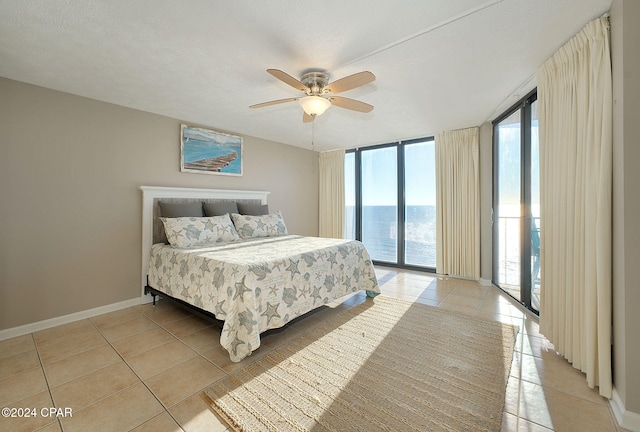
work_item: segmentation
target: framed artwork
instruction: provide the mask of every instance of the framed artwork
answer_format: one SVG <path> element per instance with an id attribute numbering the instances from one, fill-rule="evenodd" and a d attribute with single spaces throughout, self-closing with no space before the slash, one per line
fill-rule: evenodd
<path id="1" fill-rule="evenodd" d="M 180 168 L 182 172 L 238 176 L 242 176 L 243 166 L 243 142 L 241 137 L 181 124 L 181 155 Z"/>

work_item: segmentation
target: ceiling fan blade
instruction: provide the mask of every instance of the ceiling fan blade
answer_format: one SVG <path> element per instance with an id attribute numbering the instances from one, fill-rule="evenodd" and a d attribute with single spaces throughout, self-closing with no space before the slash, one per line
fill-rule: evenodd
<path id="1" fill-rule="evenodd" d="M 332 96 L 328 98 L 330 102 L 334 105 L 339 107 L 361 112 L 366 113 L 372 111 L 374 107 L 372 105 L 356 100 L 348 98 L 336 96 Z"/>
<path id="2" fill-rule="evenodd" d="M 335 94 L 356 88 L 367 84 L 373 82 L 376 78 L 374 74 L 368 71 L 364 71 L 337 80 L 329 84 L 323 89 L 331 94 Z"/>
<path id="3" fill-rule="evenodd" d="M 268 74 L 269 73 L 281 81 L 296 89 L 304 92 L 308 89 L 302 82 L 286 73 L 280 70 L 276 69 L 267 69 Z"/>
<path id="4" fill-rule="evenodd" d="M 296 101 L 300 98 L 286 98 L 288 99 L 283 99 L 266 102 L 253 105 L 248 108 L 259 108 L 289 102 Z"/>
<path id="5" fill-rule="evenodd" d="M 315 116 L 310 115 L 305 112 L 303 112 L 303 122 L 306 123 L 312 122 L 315 120 Z"/>

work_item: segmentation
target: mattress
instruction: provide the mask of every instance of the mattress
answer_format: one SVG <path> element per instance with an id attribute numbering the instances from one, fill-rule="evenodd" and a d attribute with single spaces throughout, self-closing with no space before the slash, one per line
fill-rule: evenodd
<path id="1" fill-rule="evenodd" d="M 286 235 L 277 237 L 247 239 L 205 248 L 179 249 L 163 244 L 152 245 L 148 271 L 149 286 L 212 313 L 219 319 L 224 321 L 220 343 L 229 353 L 232 361 L 240 361 L 260 346 L 260 333 L 270 329 L 282 327 L 293 319 L 327 303 L 354 292 L 365 290 L 370 297 L 380 293 L 372 261 L 364 245 L 360 241 Z"/>

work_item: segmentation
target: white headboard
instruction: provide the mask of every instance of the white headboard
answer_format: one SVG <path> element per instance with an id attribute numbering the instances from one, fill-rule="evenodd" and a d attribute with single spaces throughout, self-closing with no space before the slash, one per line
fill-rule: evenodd
<path id="1" fill-rule="evenodd" d="M 151 247 L 153 242 L 154 210 L 154 205 L 158 200 L 167 199 L 222 200 L 235 200 L 239 201 L 246 200 L 260 200 L 261 204 L 267 204 L 267 198 L 270 192 L 262 191 L 229 190 L 190 188 L 145 186 L 140 186 L 143 195 L 142 208 L 142 280 L 142 302 L 145 303 L 152 301 L 150 296 L 145 296 L 144 289 L 147 283 L 147 268 L 149 260 Z"/>

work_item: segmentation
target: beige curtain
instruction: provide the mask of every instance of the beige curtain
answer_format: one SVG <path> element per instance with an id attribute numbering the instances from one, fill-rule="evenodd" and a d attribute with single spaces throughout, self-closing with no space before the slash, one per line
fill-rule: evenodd
<path id="1" fill-rule="evenodd" d="M 479 128 L 472 128 L 435 135 L 436 173 L 436 271 L 441 274 L 476 279 L 480 278 L 480 233 L 479 200 Z"/>
<path id="2" fill-rule="evenodd" d="M 320 178 L 319 193 L 319 233 L 320 237 L 336 238 L 343 238 L 344 234 L 344 209 L 345 205 L 344 180 L 344 160 L 345 152 L 343 148 L 339 150 L 331 151 L 320 153 L 319 160 L 319 174 Z"/>
<path id="3" fill-rule="evenodd" d="M 608 18 L 601 18 L 591 22 L 544 64 L 537 73 L 538 89 L 541 180 L 541 287 L 540 330 L 574 367 L 584 371 L 589 387 L 599 386 L 600 395 L 611 398 L 612 390 L 611 353 L 611 327 L 612 287 L 611 261 L 612 227 L 611 223 L 612 155 L 612 85 Z"/>

